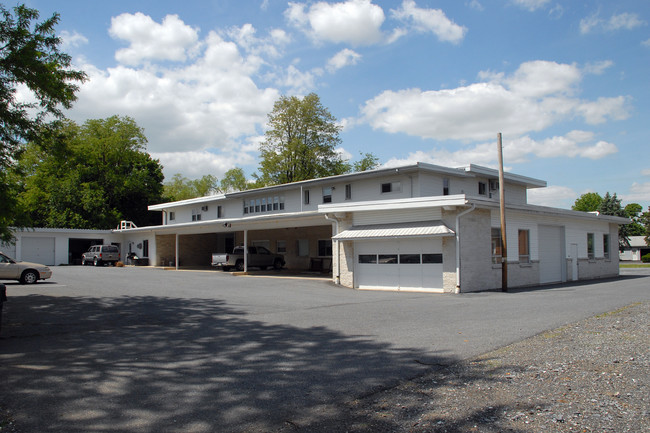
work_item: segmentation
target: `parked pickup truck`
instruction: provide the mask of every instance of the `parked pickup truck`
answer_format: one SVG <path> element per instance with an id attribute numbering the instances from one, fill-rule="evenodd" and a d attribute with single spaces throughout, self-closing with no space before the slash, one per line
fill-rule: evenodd
<path id="1" fill-rule="evenodd" d="M 248 267 L 257 267 L 263 270 L 272 267 L 277 270 L 281 269 L 286 264 L 283 256 L 278 254 L 274 254 L 266 248 L 261 246 L 250 246 L 248 249 L 247 263 Z M 225 271 L 229 271 L 232 267 L 239 271 L 244 271 L 244 262 L 243 245 L 235 248 L 231 254 L 220 254 L 216 253 L 212 254 L 212 266 L 220 267 Z"/>

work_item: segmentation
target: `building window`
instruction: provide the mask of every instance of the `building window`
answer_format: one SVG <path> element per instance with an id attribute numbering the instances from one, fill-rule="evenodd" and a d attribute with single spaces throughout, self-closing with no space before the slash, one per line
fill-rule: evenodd
<path id="1" fill-rule="evenodd" d="M 450 182 L 449 178 L 443 178 L 443 195 L 448 195 L 450 194 L 449 187 Z"/>
<path id="2" fill-rule="evenodd" d="M 421 259 L 420 254 L 400 254 L 399 257 L 399 263 L 402 264 L 419 264 L 421 263 Z"/>
<path id="3" fill-rule="evenodd" d="M 360 264 L 377 264 L 377 255 L 375 254 L 359 254 L 358 259 Z"/>
<path id="4" fill-rule="evenodd" d="M 282 196 L 279 197 L 279 202 L 280 210 L 284 210 L 285 206 L 284 201 L 284 197 Z"/>
<path id="5" fill-rule="evenodd" d="M 175 220 L 175 213 L 176 212 L 172 211 L 170 212 L 169 213 L 169 220 L 171 221 Z"/>
<path id="6" fill-rule="evenodd" d="M 443 263 L 443 255 L 439 253 L 435 253 L 431 254 L 425 253 L 426 254 L 422 254 L 422 263 L 425 264 L 439 264 Z"/>
<path id="7" fill-rule="evenodd" d="M 276 242 L 276 252 L 280 254 L 284 254 L 287 252 L 286 247 L 286 241 L 284 240 L 279 240 L 277 241 Z"/>
<path id="8" fill-rule="evenodd" d="M 487 186 L 485 182 L 479 182 L 478 185 L 478 191 L 479 195 L 486 195 L 487 191 Z"/>
<path id="9" fill-rule="evenodd" d="M 218 205 L 217 208 L 217 218 L 222 218 L 223 216 L 222 206 L 220 205 Z"/>
<path id="10" fill-rule="evenodd" d="M 144 239 L 142 244 L 143 246 L 143 250 L 142 257 L 149 257 L 149 243 L 148 239 Z"/>
<path id="11" fill-rule="evenodd" d="M 243 203 L 243 214 L 248 214 L 248 206 L 246 200 L 244 200 Z"/>
<path id="12" fill-rule="evenodd" d="M 378 263 L 381 264 L 398 264 L 398 255 L 396 254 L 379 254 L 378 257 Z"/>
<path id="13" fill-rule="evenodd" d="M 332 256 L 332 243 L 331 239 L 326 239 L 328 240 L 319 240 L 318 243 L 318 256 L 322 257 L 325 256 Z"/>
<path id="14" fill-rule="evenodd" d="M 200 221 L 201 219 L 201 214 L 199 209 L 192 209 L 192 221 Z"/>
<path id="15" fill-rule="evenodd" d="M 609 243 L 610 238 L 609 234 L 604 234 L 603 237 L 603 250 L 605 260 L 610 258 L 610 241 Z"/>
<path id="16" fill-rule="evenodd" d="M 492 259 L 492 264 L 498 264 L 502 263 L 502 255 L 501 232 L 500 228 L 491 228 L 491 237 Z"/>
<path id="17" fill-rule="evenodd" d="M 258 199 L 255 199 L 255 212 L 260 212 L 261 205 L 261 201 L 258 197 Z"/>
<path id="18" fill-rule="evenodd" d="M 273 208 L 273 210 L 278 210 L 279 208 L 279 197 L 275 196 L 277 197 L 274 197 Z"/>
<path id="19" fill-rule="evenodd" d="M 309 190 L 305 190 L 303 193 L 304 197 L 304 204 L 306 205 L 310 204 L 310 197 Z"/>
<path id="20" fill-rule="evenodd" d="M 587 233 L 587 251 L 588 259 L 594 259 L 595 257 L 595 250 L 594 233 Z"/>
<path id="21" fill-rule="evenodd" d="M 332 201 L 332 187 L 323 187 L 322 189 L 323 199 L 323 203 L 331 203 Z"/>
<path id="22" fill-rule="evenodd" d="M 352 196 L 351 191 L 351 184 L 346 184 L 345 187 L 345 200 L 351 200 Z"/>
<path id="23" fill-rule="evenodd" d="M 518 233 L 519 258 L 519 263 L 530 263 L 530 255 L 529 234 L 529 230 L 519 230 Z"/>
<path id="24" fill-rule="evenodd" d="M 398 182 L 393 182 L 385 183 L 381 184 L 381 193 L 401 192 L 401 182 L 397 181 Z"/>
<path id="25" fill-rule="evenodd" d="M 262 198 L 261 201 L 261 212 L 266 212 L 266 198 Z"/>
<path id="26" fill-rule="evenodd" d="M 297 244 L 298 256 L 305 257 L 305 256 L 309 256 L 309 240 L 307 239 L 298 239 Z"/>
<path id="27" fill-rule="evenodd" d="M 255 211 L 255 200 L 253 199 L 252 198 L 249 202 L 249 213 L 254 213 Z"/>

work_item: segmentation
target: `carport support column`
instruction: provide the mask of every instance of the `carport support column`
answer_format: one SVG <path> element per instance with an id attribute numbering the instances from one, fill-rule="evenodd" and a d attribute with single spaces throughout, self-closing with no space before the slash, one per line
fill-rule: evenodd
<path id="1" fill-rule="evenodd" d="M 176 233 L 175 238 L 175 269 L 178 270 L 179 268 L 179 235 L 180 234 Z"/>
<path id="2" fill-rule="evenodd" d="M 248 249 L 247 244 L 248 246 L 247 236 L 248 230 L 246 229 L 244 229 L 244 249 L 243 247 L 244 255 L 244 272 L 247 272 L 247 263 Z"/>

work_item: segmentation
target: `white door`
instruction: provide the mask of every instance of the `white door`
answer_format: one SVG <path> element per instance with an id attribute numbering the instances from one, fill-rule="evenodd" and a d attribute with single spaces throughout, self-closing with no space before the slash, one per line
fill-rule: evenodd
<path id="1" fill-rule="evenodd" d="M 442 256 L 442 242 L 440 238 L 424 238 L 426 239 L 378 240 L 373 241 L 369 240 L 355 242 L 355 286 L 361 289 L 426 291 L 442 291 L 443 287 Z"/>
<path id="2" fill-rule="evenodd" d="M 563 245 L 564 243 L 563 228 L 558 226 L 539 226 L 539 249 L 540 271 L 540 284 L 564 281 L 563 274 L 564 250 Z"/>
<path id="3" fill-rule="evenodd" d="M 55 265 L 55 237 L 22 237 L 22 253 L 21 255 L 22 261 L 31 262 L 47 265 Z"/>

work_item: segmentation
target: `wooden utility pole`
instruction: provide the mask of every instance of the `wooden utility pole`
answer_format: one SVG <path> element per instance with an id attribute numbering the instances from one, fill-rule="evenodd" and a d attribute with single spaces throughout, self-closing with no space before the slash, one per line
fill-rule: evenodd
<path id="1" fill-rule="evenodd" d="M 499 132 L 497 136 L 498 140 L 498 152 L 499 174 L 499 188 L 500 210 L 501 241 L 502 269 L 502 291 L 506 292 L 508 288 L 507 252 L 506 222 L 505 211 L 505 188 L 502 149 L 502 134 Z"/>

